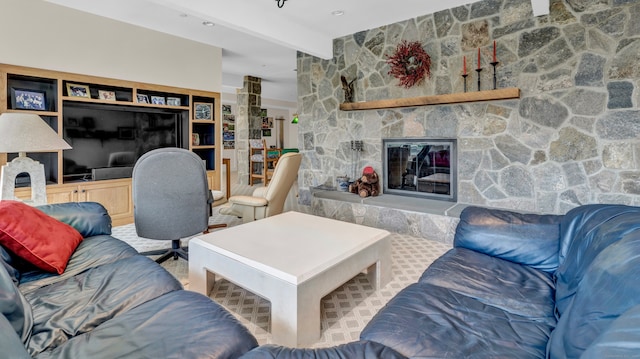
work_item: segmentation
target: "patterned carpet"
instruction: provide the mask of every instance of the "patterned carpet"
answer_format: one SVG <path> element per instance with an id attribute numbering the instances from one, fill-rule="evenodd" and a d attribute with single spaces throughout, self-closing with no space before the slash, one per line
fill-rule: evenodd
<path id="1" fill-rule="evenodd" d="M 393 277 L 390 283 L 380 290 L 375 291 L 364 275 L 360 274 L 323 298 L 321 302 L 321 321 L 322 337 L 312 347 L 323 347 L 341 344 L 358 339 L 360 332 L 378 310 L 401 289 L 416 281 L 430 263 L 449 249 L 449 245 L 431 240 L 393 233 L 391 237 L 392 249 L 392 269 Z M 270 319 L 270 302 L 223 279 L 219 279 L 214 286 L 210 298 L 222 305 L 235 315 L 255 336 L 260 344 L 272 343 L 269 331 Z M 113 228 L 113 235 L 127 242 L 140 251 L 169 247 L 170 243 L 141 238 L 136 235 L 134 224 Z M 180 259 L 176 261 L 169 260 L 162 265 L 188 288 L 188 266 L 186 261 Z M 230 226 L 241 224 L 241 220 L 231 216 L 219 215 L 215 209 L 209 224 L 226 223 Z M 296 205 L 295 195 L 292 191 L 285 206 L 285 210 L 295 210 L 305 212 L 305 207 Z M 247 186 L 233 185 L 232 194 L 250 194 L 253 188 Z M 187 244 L 188 238 L 182 244 Z"/>

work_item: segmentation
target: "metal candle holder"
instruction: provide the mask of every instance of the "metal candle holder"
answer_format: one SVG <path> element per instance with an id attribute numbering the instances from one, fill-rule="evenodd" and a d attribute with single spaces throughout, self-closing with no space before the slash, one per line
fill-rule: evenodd
<path id="1" fill-rule="evenodd" d="M 464 86 L 464 91 L 466 94 L 467 90 L 467 80 L 468 74 L 463 74 L 462 76 L 464 80 L 463 82 Z"/>
<path id="2" fill-rule="evenodd" d="M 495 62 L 491 62 L 491 64 L 493 67 L 493 89 L 496 90 L 497 88 L 497 83 L 496 70 L 496 66 L 500 63 L 496 61 Z"/>
<path id="3" fill-rule="evenodd" d="M 484 69 L 480 68 L 478 68 L 475 70 L 478 74 L 478 78 L 477 83 L 478 87 L 478 91 L 481 91 L 481 71 Z"/>

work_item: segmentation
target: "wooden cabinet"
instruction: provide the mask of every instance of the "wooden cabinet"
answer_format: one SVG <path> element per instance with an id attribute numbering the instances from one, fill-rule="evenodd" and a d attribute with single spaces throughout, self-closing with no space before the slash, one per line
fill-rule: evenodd
<path id="1" fill-rule="evenodd" d="M 133 222 L 133 208 L 131 198 L 131 178 L 112 179 L 129 176 L 136 159 L 145 152 L 158 147 L 181 147 L 196 153 L 204 162 L 211 187 L 219 190 L 222 143 L 220 93 L 188 89 L 8 65 L 0 64 L 0 112 L 24 112 L 37 114 L 72 146 L 73 150 L 26 154 L 44 165 L 47 184 L 47 197 L 49 203 L 73 201 L 95 201 L 105 205 L 116 224 Z M 27 92 L 44 100 L 36 106 L 25 106 L 18 96 Z M 18 154 L 0 154 L 0 165 L 12 160 Z M 129 163 L 112 165 L 112 157 L 129 158 Z M 15 194 L 21 198 L 31 191 L 27 188 L 18 188 Z M 95 157 L 100 152 L 101 158 L 86 159 L 91 155 Z"/>
<path id="2" fill-rule="evenodd" d="M 47 187 L 47 199 L 49 204 L 69 202 L 97 202 L 103 205 L 108 211 L 112 219 L 113 226 L 115 226 L 131 223 L 133 219 L 133 204 L 131 191 L 132 185 L 131 179 L 120 179 L 116 180 L 111 180 L 87 182 L 80 184 L 75 184 L 53 185 Z M 22 199 L 26 199 L 30 198 L 30 188 L 21 188 L 16 190 L 16 196 Z"/>

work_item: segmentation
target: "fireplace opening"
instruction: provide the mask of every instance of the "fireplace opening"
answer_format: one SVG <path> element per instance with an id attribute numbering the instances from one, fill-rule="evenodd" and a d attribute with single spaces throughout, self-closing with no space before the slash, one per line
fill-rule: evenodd
<path id="1" fill-rule="evenodd" d="M 383 193 L 416 197 L 420 197 L 450 201 L 456 201 L 457 197 L 457 165 L 456 139 L 405 138 L 383 139 Z"/>

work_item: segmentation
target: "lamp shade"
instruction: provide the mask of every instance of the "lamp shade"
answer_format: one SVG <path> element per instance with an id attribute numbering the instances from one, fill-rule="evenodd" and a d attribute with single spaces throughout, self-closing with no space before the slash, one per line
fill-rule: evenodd
<path id="1" fill-rule="evenodd" d="M 299 115 L 295 114 L 294 113 L 293 118 L 291 123 L 293 124 L 297 124 L 299 120 L 298 121 L 298 116 Z"/>
<path id="2" fill-rule="evenodd" d="M 2 113 L 0 116 L 0 153 L 31 152 L 42 152 L 53 151 L 72 148 L 66 141 L 65 141 L 38 115 L 26 113 Z"/>

